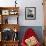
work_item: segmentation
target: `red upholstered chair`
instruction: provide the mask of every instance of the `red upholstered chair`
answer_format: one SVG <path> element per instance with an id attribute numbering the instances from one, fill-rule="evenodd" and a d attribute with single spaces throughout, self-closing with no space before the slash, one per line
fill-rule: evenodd
<path id="1" fill-rule="evenodd" d="M 41 46 L 40 42 L 37 40 L 37 36 L 35 32 L 34 32 L 32 28 L 28 28 L 24 35 L 24 37 L 22 39 L 21 46 L 27 46 L 26 42 L 24 41 L 27 39 L 33 36 L 34 37 L 36 38 L 37 42 L 38 43 L 33 46 Z"/>

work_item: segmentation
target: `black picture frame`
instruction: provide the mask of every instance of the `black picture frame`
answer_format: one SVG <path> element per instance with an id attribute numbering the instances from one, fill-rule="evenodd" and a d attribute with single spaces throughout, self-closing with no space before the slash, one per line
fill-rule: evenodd
<path id="1" fill-rule="evenodd" d="M 36 7 L 25 7 L 25 19 L 28 20 L 35 20 L 36 18 Z"/>

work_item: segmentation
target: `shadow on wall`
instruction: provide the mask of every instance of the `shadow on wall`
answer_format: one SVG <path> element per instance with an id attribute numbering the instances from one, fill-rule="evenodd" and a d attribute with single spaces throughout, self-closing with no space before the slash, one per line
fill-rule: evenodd
<path id="1" fill-rule="evenodd" d="M 28 28 L 31 28 L 35 31 L 40 42 L 43 43 L 43 35 L 42 31 L 43 33 L 42 26 L 21 26 L 20 29 L 19 35 L 20 43 L 22 39 L 25 32 Z"/>

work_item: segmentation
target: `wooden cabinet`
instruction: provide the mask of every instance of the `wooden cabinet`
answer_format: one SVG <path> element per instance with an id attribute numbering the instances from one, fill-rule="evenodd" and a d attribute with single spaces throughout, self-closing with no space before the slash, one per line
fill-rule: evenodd
<path id="1" fill-rule="evenodd" d="M 0 7 L 0 32 L 2 33 L 0 35 L 1 35 L 1 38 L 0 39 L 2 40 L 0 41 L 0 46 L 18 46 L 19 39 L 16 40 L 16 37 L 18 37 L 17 35 L 18 35 L 18 31 L 19 31 L 18 17 L 19 17 L 19 7 Z M 11 37 L 11 39 L 9 39 L 9 36 Z M 5 32 L 7 33 L 4 35 Z M 4 35 L 2 38 L 2 35 Z M 12 34 L 10 34 L 12 32 Z M 7 36 L 5 36 L 5 35 L 7 35 Z M 4 36 L 6 37 L 4 38 Z M 8 38 L 8 41 L 7 41 Z M 9 17 L 10 17 L 10 18 Z M 9 33 L 8 32 L 9 32 Z M 11 35 L 11 36 L 10 35 Z M 6 40 L 5 39 L 6 39 Z"/>
<path id="2" fill-rule="evenodd" d="M 4 41 L 6 42 L 2 42 L 3 46 L 18 46 L 18 41 Z"/>
<path id="3" fill-rule="evenodd" d="M 6 23 L 9 24 L 9 22 L 14 20 L 15 23 L 14 24 L 18 24 L 18 16 L 19 16 L 19 12 L 18 11 L 19 11 L 19 7 L 0 7 L 0 20 L 1 20 L 1 24 L 6 24 Z M 12 18 L 9 18 L 11 16 Z M 14 19 L 11 19 L 14 18 Z M 15 19 L 16 18 L 16 19 Z M 15 20 L 14 19 L 15 19 Z M 12 23 L 11 23 L 12 24 Z"/>
<path id="4" fill-rule="evenodd" d="M 18 46 L 18 42 L 20 41 L 7 41 L 3 42 L 0 42 L 0 46 Z"/>

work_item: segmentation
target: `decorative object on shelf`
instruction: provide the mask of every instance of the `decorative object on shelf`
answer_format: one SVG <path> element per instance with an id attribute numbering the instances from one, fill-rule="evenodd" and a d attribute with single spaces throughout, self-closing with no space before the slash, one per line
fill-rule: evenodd
<path id="1" fill-rule="evenodd" d="M 3 15 L 2 22 L 2 24 L 8 24 L 8 16 L 7 15 Z"/>
<path id="2" fill-rule="evenodd" d="M 1 16 L 2 12 L 0 9 L 0 14 Z"/>
<path id="3" fill-rule="evenodd" d="M 14 40 L 18 40 L 18 32 L 14 32 L 13 40 L 16 41 Z"/>
<path id="4" fill-rule="evenodd" d="M 17 15 L 18 12 L 14 10 L 10 10 L 10 13 L 8 14 L 13 15 Z"/>
<path id="5" fill-rule="evenodd" d="M 17 3 L 16 1 L 18 0 L 15 0 L 15 8 Z"/>
<path id="6" fill-rule="evenodd" d="M 11 40 L 12 40 L 12 30 L 8 28 L 5 28 L 2 33 L 3 33 L 2 36 L 2 40 L 6 41 Z"/>
<path id="7" fill-rule="evenodd" d="M 8 19 L 9 18 L 5 19 L 5 24 L 8 24 Z"/>
<path id="8" fill-rule="evenodd" d="M 14 41 L 18 40 L 18 32 L 14 32 L 12 29 L 8 28 L 4 28 L 2 32 L 2 40 L 7 41 L 11 40 Z"/>
<path id="9" fill-rule="evenodd" d="M 17 32 L 16 28 L 14 26 L 14 32 Z"/>
<path id="10" fill-rule="evenodd" d="M 15 27 L 13 28 L 15 28 L 14 31 L 15 32 L 14 35 L 14 41 L 17 40 L 18 40 L 18 33 Z"/>
<path id="11" fill-rule="evenodd" d="M 36 18 L 36 7 L 26 7 L 25 10 L 25 19 L 28 20 L 35 20 Z"/>
<path id="12" fill-rule="evenodd" d="M 2 10 L 2 15 L 9 15 L 9 10 Z"/>

